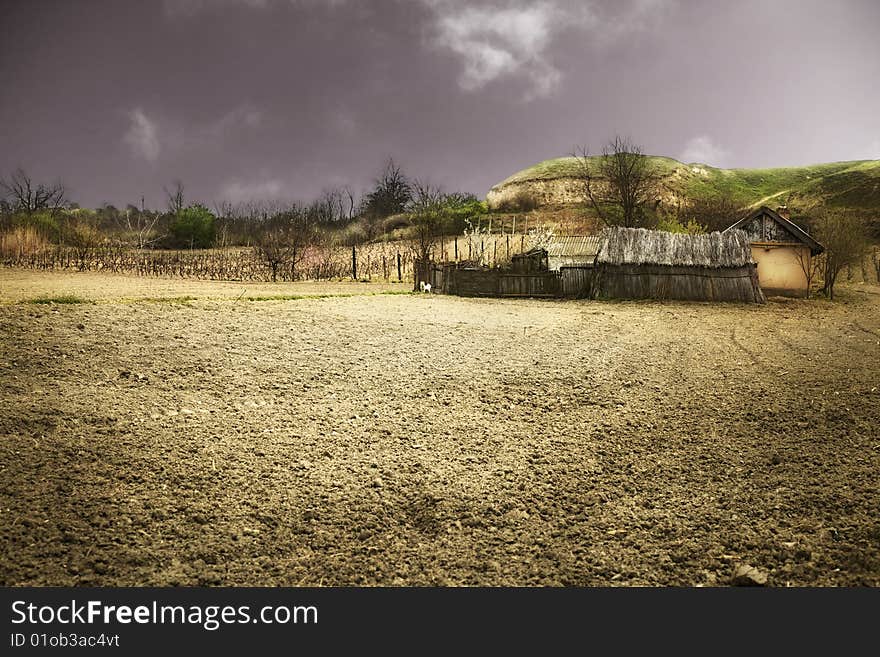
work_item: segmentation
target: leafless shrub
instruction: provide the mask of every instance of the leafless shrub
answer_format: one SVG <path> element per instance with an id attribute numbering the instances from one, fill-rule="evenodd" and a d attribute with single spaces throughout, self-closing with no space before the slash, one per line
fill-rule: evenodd
<path id="1" fill-rule="evenodd" d="M 88 269 L 88 262 L 93 251 L 104 241 L 104 236 L 95 224 L 94 220 L 86 216 L 68 215 L 65 218 L 65 242 L 72 250 L 75 257 L 77 270 L 84 271 Z"/>
<path id="2" fill-rule="evenodd" d="M 117 222 L 124 235 L 125 239 L 136 249 L 141 250 L 159 241 L 164 236 L 155 232 L 160 217 L 160 213 L 145 211 L 130 207 L 123 212 L 118 214 Z"/>
<path id="3" fill-rule="evenodd" d="M 486 256 L 485 245 L 490 234 L 487 227 L 482 226 L 478 218 L 475 224 L 469 219 L 467 219 L 464 235 L 468 250 L 468 259 L 477 263 L 482 266 L 486 265 Z"/>
<path id="4" fill-rule="evenodd" d="M 801 269 L 805 276 L 807 291 L 807 298 L 811 297 L 813 284 L 821 273 L 822 269 L 822 259 L 813 255 L 809 249 L 804 248 L 798 250 L 795 257 Z"/>
<path id="5" fill-rule="evenodd" d="M 824 283 L 823 290 L 830 300 L 834 298 L 834 288 L 840 273 L 843 269 L 859 262 L 868 254 L 869 248 L 866 223 L 862 217 L 852 212 L 824 208 L 816 211 L 812 219 L 812 225 L 817 238 L 825 246 L 825 251 L 821 258 L 821 271 Z"/>
<path id="6" fill-rule="evenodd" d="M 185 188 L 181 180 L 175 180 L 173 183 L 171 188 L 164 188 L 168 210 L 172 214 L 176 214 L 183 210 L 186 205 L 185 200 Z"/>
<path id="7" fill-rule="evenodd" d="M 272 282 L 277 281 L 279 268 L 289 268 L 293 279 L 298 264 L 303 260 L 307 248 L 315 242 L 316 235 L 315 224 L 306 208 L 294 205 L 270 218 L 258 237 L 254 246 L 255 254 L 270 267 Z"/>
<path id="8" fill-rule="evenodd" d="M 546 224 L 539 224 L 539 225 L 529 230 L 529 240 L 530 248 L 533 249 L 539 248 L 548 249 L 554 238 L 554 230 Z"/>

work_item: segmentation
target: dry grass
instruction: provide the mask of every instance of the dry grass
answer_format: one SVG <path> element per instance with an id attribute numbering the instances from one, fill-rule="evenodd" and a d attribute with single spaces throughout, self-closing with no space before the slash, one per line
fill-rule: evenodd
<path id="1" fill-rule="evenodd" d="M 0 258 L 7 259 L 17 258 L 27 255 L 38 253 L 51 245 L 38 230 L 31 226 L 19 226 L 7 231 L 0 232 Z"/>

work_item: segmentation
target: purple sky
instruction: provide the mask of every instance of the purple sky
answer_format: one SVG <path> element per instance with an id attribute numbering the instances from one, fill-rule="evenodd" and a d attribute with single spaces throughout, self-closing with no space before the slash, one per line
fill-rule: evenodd
<path id="1" fill-rule="evenodd" d="M 361 191 L 391 155 L 410 175 L 483 196 L 492 184 L 537 161 L 570 153 L 580 143 L 596 152 L 615 133 L 631 136 L 646 152 L 727 167 L 781 166 L 850 159 L 880 159 L 880 3 L 876 0 L 601 1 L 319 0 L 1 0 L 0 11 L 0 176 L 23 165 L 35 178 L 65 181 L 72 199 L 84 205 L 138 203 L 142 193 L 151 207 L 164 205 L 163 187 L 181 178 L 190 197 L 207 202 L 275 197 L 309 199 L 326 186 L 348 184 Z"/>

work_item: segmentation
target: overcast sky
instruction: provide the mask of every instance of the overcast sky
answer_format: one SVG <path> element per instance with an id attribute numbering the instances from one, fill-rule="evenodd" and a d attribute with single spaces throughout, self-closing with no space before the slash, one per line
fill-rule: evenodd
<path id="1" fill-rule="evenodd" d="M 62 179 L 80 205 L 139 203 L 142 193 L 151 207 L 164 204 L 163 186 L 181 178 L 190 197 L 208 202 L 272 197 L 309 199 L 327 186 L 345 184 L 364 189 L 390 155 L 412 176 L 483 196 L 494 183 L 540 160 L 565 155 L 581 144 L 596 152 L 615 133 L 629 136 L 647 152 L 727 167 L 764 167 L 880 157 L 880 3 L 876 0 L 718 0 L 525 1 L 397 0 L 0 0 L 0 175 L 22 165 L 36 178 Z"/>

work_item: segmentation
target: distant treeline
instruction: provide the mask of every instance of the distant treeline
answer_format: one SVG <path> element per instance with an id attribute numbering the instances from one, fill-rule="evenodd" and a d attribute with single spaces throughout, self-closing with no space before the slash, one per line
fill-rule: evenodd
<path id="1" fill-rule="evenodd" d="M 436 193 L 435 189 L 405 175 L 393 160 L 389 160 L 369 191 L 359 198 L 348 186 L 329 188 L 311 202 L 259 200 L 236 203 L 221 201 L 212 206 L 188 199 L 184 185 L 179 181 L 166 191 L 166 207 L 158 210 L 130 203 L 122 209 L 108 203 L 96 209 L 84 209 L 69 201 L 63 185 L 35 182 L 21 169 L 0 181 L 0 233 L 26 232 L 46 243 L 61 246 L 92 248 L 108 244 L 129 246 L 138 249 L 196 249 L 258 246 L 270 234 L 301 232 L 308 243 L 349 246 L 380 240 L 407 238 L 412 216 L 421 194 L 430 189 L 438 206 L 442 208 L 437 227 L 439 233 L 461 233 L 469 223 L 487 212 L 486 206 L 473 195 L 464 193 Z"/>

